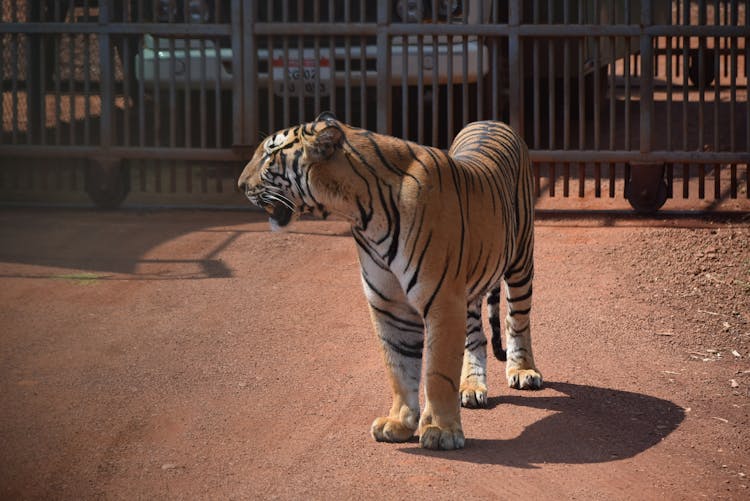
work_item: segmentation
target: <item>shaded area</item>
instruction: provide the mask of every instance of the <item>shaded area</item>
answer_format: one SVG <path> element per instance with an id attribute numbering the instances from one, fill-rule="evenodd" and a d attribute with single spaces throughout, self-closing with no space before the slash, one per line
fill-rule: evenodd
<path id="1" fill-rule="evenodd" d="M 518 412 L 523 412 L 523 406 L 553 411 L 554 413 L 527 427 L 518 437 L 508 440 L 467 439 L 466 448 L 451 454 L 429 451 L 416 447 L 400 449 L 405 453 L 440 457 L 444 459 L 476 463 L 501 465 L 522 468 L 535 468 L 537 464 L 550 463 L 574 464 L 607 462 L 632 457 L 656 445 L 679 426 L 685 417 L 685 411 L 672 402 L 646 395 L 613 389 L 555 382 L 546 384 L 546 388 L 561 392 L 566 396 L 534 397 L 519 393 L 489 399 L 490 408 L 500 405 L 511 405 L 519 407 Z"/>
<path id="2" fill-rule="evenodd" d="M 139 213 L 138 217 L 133 218 L 132 213 L 113 213 L 105 217 L 92 212 L 45 212 L 8 210 L 0 213 L 0 262 L 15 263 L 119 274 L 134 274 L 139 265 L 192 265 L 200 270 L 200 278 L 226 278 L 231 276 L 231 270 L 218 258 L 219 254 L 240 235 L 236 232 L 230 232 L 220 243 L 203 255 L 189 258 L 161 259 L 148 259 L 144 258 L 149 251 L 169 241 L 194 232 L 206 231 L 209 226 L 215 226 L 216 220 L 200 214 L 180 214 L 171 219 L 154 218 L 150 213 Z M 227 223 L 239 223 L 253 220 L 254 214 L 235 213 L 225 219 Z"/>

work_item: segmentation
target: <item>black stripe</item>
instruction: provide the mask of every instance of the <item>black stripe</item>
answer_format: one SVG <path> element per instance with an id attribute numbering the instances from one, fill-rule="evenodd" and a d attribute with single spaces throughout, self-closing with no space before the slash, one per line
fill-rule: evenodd
<path id="1" fill-rule="evenodd" d="M 366 282 L 367 286 L 381 298 L 386 301 L 388 302 L 392 302 L 392 300 L 386 296 L 381 292 L 368 280 L 367 276 L 363 273 L 362 272 L 362 277 L 365 282 Z"/>
<path id="2" fill-rule="evenodd" d="M 406 291 L 407 295 L 416 283 L 418 278 L 418 275 L 421 269 L 422 263 L 428 249 L 429 249 L 432 235 L 431 231 L 428 236 L 427 241 L 424 246 L 414 272 L 407 287 Z"/>
<path id="3" fill-rule="evenodd" d="M 532 296 L 532 291 L 533 291 L 532 287 L 530 287 L 528 292 L 522 296 L 516 297 L 510 297 L 506 298 L 508 302 L 519 302 L 528 299 Z M 498 303 L 499 301 L 499 295 L 498 297 Z"/>
<path id="4" fill-rule="evenodd" d="M 483 337 L 465 345 L 465 349 L 471 351 L 481 346 L 486 346 L 487 344 L 487 340 Z"/>
<path id="5" fill-rule="evenodd" d="M 391 237 L 391 243 L 388 251 L 386 255 L 386 260 L 389 265 L 392 263 L 395 258 L 398 249 L 400 229 L 400 214 L 393 197 L 392 189 L 389 186 L 389 198 L 394 217 L 393 230 Z"/>
<path id="6" fill-rule="evenodd" d="M 427 374 L 427 377 L 432 376 L 436 376 L 441 378 L 448 382 L 451 386 L 454 391 L 456 392 L 460 389 L 456 386 L 456 383 L 450 378 L 444 374 L 437 372 L 431 372 Z"/>
<path id="7" fill-rule="evenodd" d="M 530 281 L 532 277 L 532 273 L 528 273 L 523 279 L 518 282 L 512 283 L 506 281 L 506 283 L 509 287 L 514 288 L 518 288 L 527 285 L 529 281 Z M 510 278 L 509 274 L 506 274 L 506 280 Z"/>
<path id="8" fill-rule="evenodd" d="M 409 358 L 413 358 L 422 359 L 422 347 L 420 346 L 419 350 L 413 349 L 409 349 L 384 338 L 381 338 L 382 342 L 387 345 L 388 349 L 401 355 Z"/>
<path id="9" fill-rule="evenodd" d="M 448 259 L 446 256 L 446 262 L 443 269 L 443 272 L 434 291 L 426 304 L 423 313 L 423 318 L 427 318 L 428 313 L 431 306 L 437 294 L 441 288 L 442 284 L 447 272 L 448 266 Z"/>
<path id="10" fill-rule="evenodd" d="M 423 329 L 423 324 L 409 321 L 405 320 L 386 310 L 377 307 L 371 304 L 371 308 L 377 312 L 387 317 L 408 327 Z"/>
<path id="11" fill-rule="evenodd" d="M 526 309 L 524 310 L 511 310 L 510 312 L 510 316 L 523 315 L 525 315 L 529 313 L 530 311 L 530 309 Z"/>

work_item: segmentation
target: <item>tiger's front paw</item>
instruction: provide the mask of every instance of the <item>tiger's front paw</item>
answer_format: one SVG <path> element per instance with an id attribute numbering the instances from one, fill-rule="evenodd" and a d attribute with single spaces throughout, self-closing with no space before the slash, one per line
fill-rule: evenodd
<path id="1" fill-rule="evenodd" d="M 436 425 L 429 425 L 422 428 L 420 436 L 420 444 L 423 448 L 435 450 L 451 450 L 463 448 L 465 444 L 465 440 L 464 435 L 460 427 L 453 428 L 441 428 Z"/>
<path id="2" fill-rule="evenodd" d="M 460 389 L 461 403 L 463 407 L 472 408 L 482 408 L 487 406 L 487 395 L 488 391 L 486 385 L 474 382 L 465 382 L 461 384 Z"/>
<path id="3" fill-rule="evenodd" d="M 509 387 L 516 389 L 527 390 L 532 390 L 541 389 L 543 382 L 542 376 L 537 370 L 530 369 L 507 368 L 506 373 Z"/>
<path id="4" fill-rule="evenodd" d="M 381 442 L 404 442 L 409 440 L 415 434 L 416 426 L 412 428 L 404 425 L 401 420 L 390 417 L 380 417 L 375 419 L 371 427 L 371 434 L 376 441 Z"/>

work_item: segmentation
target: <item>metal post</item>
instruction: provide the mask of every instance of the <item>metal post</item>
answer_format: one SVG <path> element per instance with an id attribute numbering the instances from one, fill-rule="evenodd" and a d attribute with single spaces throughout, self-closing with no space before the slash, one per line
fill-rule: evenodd
<path id="1" fill-rule="evenodd" d="M 112 109 L 114 100 L 113 95 L 113 76 L 112 51 L 110 35 L 107 29 L 103 29 L 98 35 L 100 67 L 100 91 L 101 105 L 100 128 L 100 146 L 105 150 L 112 146 Z M 98 24 L 104 28 L 110 23 L 110 2 L 100 2 L 98 16 Z"/>
<path id="2" fill-rule="evenodd" d="M 509 29 L 508 57 L 509 65 L 509 104 L 510 126 L 523 135 L 524 131 L 523 108 L 523 76 L 521 45 L 520 37 L 518 29 L 521 23 L 522 7 L 522 0 L 509 0 L 509 7 L 508 21 Z"/>
<path id="3" fill-rule="evenodd" d="M 642 30 L 652 25 L 652 9 L 651 0 L 642 0 L 641 7 L 641 24 L 640 45 L 641 64 L 640 85 L 640 151 L 643 155 L 650 153 L 652 149 L 653 117 L 653 83 L 654 61 L 653 38 Z M 662 163 L 638 162 L 630 162 L 630 176 L 626 190 L 628 201 L 639 212 L 652 212 L 657 210 L 665 203 L 667 196 L 667 188 L 664 176 L 666 166 Z M 627 71 L 626 78 L 630 77 Z"/>
<path id="4" fill-rule="evenodd" d="M 653 41 L 651 36 L 642 31 L 640 37 L 641 72 L 640 81 L 640 153 L 649 153 L 652 149 L 653 99 L 653 76 L 654 62 Z M 642 0 L 641 5 L 641 27 L 644 29 L 651 26 L 652 22 L 652 5 L 651 0 Z"/>
<path id="5" fill-rule="evenodd" d="M 27 143 L 41 143 L 40 138 L 44 135 L 45 121 L 43 115 L 45 111 L 44 105 L 45 101 L 44 86 L 41 67 L 46 63 L 43 56 L 47 56 L 42 49 L 43 36 L 39 34 L 29 34 L 27 38 L 28 42 L 27 63 L 27 96 L 28 110 Z M 27 1 L 28 20 L 32 22 L 41 22 L 44 10 L 42 2 L 34 1 Z"/>
<path id="6" fill-rule="evenodd" d="M 232 0 L 231 5 L 230 17 L 231 27 L 231 43 L 233 59 L 232 63 L 233 75 L 233 92 L 232 141 L 233 146 L 246 144 L 243 137 L 244 128 L 244 115 L 246 99 L 244 93 L 244 79 L 245 75 L 244 68 L 244 29 L 247 24 L 243 19 L 243 7 L 247 7 L 247 3 L 240 0 Z M 218 58 L 220 49 L 216 46 L 217 56 Z"/>
<path id="7" fill-rule="evenodd" d="M 377 21 L 377 87 L 376 92 L 378 105 L 377 114 L 377 132 L 385 134 L 390 134 L 392 129 L 392 96 L 390 79 L 391 69 L 391 41 L 389 33 L 390 24 L 391 2 L 378 2 Z"/>
<path id="8" fill-rule="evenodd" d="M 235 127 L 241 123 L 243 127 L 239 136 L 235 130 L 234 145 L 242 150 L 253 147 L 258 141 L 258 120 L 260 109 L 257 105 L 258 87 L 257 73 L 258 61 L 255 34 L 255 24 L 257 17 L 257 2 L 250 0 L 243 0 L 242 7 L 241 33 L 242 55 L 242 79 L 235 78 L 235 86 L 240 82 L 242 100 L 239 106 L 235 103 L 234 109 L 240 111 L 242 120 L 235 120 Z M 250 155 L 250 151 L 237 151 L 244 156 Z M 269 73 L 271 72 L 269 57 Z"/>

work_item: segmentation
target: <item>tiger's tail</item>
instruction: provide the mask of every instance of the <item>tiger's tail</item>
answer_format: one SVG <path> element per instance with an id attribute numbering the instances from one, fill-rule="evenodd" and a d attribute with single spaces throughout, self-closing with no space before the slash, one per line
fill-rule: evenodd
<path id="1" fill-rule="evenodd" d="M 491 343 L 493 352 L 496 358 L 501 361 L 506 361 L 507 357 L 506 352 L 502 345 L 502 334 L 500 318 L 500 300 L 501 288 L 499 287 L 490 291 L 487 297 L 487 303 L 489 322 L 492 332 Z"/>

